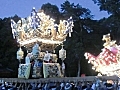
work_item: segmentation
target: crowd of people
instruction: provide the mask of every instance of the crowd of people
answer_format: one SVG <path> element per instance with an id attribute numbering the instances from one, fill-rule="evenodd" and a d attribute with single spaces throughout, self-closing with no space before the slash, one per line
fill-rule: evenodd
<path id="1" fill-rule="evenodd" d="M 117 83 L 113 81 L 106 81 L 96 80 L 98 81 L 90 82 L 85 81 L 73 82 L 49 82 L 45 83 L 47 82 L 42 83 L 44 82 L 40 83 L 25 83 L 27 84 L 23 83 L 21 83 L 15 82 L 17 83 L 13 82 L 15 83 L 7 82 L 1 82 L 0 85 L 0 90 L 120 90 L 120 85 Z"/>

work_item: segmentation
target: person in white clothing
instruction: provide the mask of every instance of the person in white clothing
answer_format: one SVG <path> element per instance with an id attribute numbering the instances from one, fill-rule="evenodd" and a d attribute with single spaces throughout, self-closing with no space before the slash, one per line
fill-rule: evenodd
<path id="1" fill-rule="evenodd" d="M 43 59 L 45 62 L 49 62 L 51 58 L 50 56 L 51 56 L 49 52 L 47 50 L 46 52 Z"/>

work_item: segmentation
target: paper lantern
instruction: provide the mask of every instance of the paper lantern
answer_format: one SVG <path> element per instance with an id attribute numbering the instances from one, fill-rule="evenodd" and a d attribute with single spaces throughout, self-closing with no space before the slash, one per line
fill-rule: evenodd
<path id="1" fill-rule="evenodd" d="M 64 50 L 63 45 L 62 46 L 61 50 L 59 50 L 59 59 L 60 57 L 63 61 L 66 57 L 66 50 Z"/>
<path id="2" fill-rule="evenodd" d="M 21 46 L 17 52 L 17 58 L 20 62 L 21 64 L 21 61 L 19 60 L 23 59 L 24 53 L 21 48 Z"/>

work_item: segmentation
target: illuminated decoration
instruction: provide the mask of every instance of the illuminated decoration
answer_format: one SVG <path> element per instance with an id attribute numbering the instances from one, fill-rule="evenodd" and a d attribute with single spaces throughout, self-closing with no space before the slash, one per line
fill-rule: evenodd
<path id="1" fill-rule="evenodd" d="M 44 78 L 58 77 L 61 77 L 60 64 L 58 63 L 43 63 L 43 68 Z"/>
<path id="2" fill-rule="evenodd" d="M 21 64 L 21 59 L 23 59 L 24 53 L 21 48 L 21 46 L 17 52 L 17 58 Z"/>
<path id="3" fill-rule="evenodd" d="M 29 78 L 30 72 L 31 64 L 20 64 L 18 70 L 18 78 L 22 78 L 27 79 Z"/>
<path id="4" fill-rule="evenodd" d="M 34 43 L 36 44 L 32 47 L 32 55 L 36 57 L 38 57 L 40 53 L 40 49 L 41 50 L 38 43 Z"/>
<path id="5" fill-rule="evenodd" d="M 64 50 L 63 45 L 62 46 L 61 50 L 59 50 L 59 59 L 60 57 L 62 61 L 63 60 L 66 58 L 66 50 Z"/>
<path id="6" fill-rule="evenodd" d="M 12 30 L 13 38 L 17 40 L 18 43 L 22 46 L 38 41 L 39 42 L 51 44 L 60 44 L 64 41 L 65 41 L 67 35 L 68 33 L 71 38 L 71 32 L 73 32 L 72 28 L 73 28 L 74 24 L 73 26 L 73 21 L 72 17 L 71 17 L 66 20 L 60 20 L 59 24 L 56 24 L 54 19 L 52 17 L 51 19 L 49 15 L 44 14 L 44 13 L 41 9 L 41 12 L 37 12 L 34 7 L 31 12 L 31 15 L 26 18 L 21 18 L 21 20 L 20 20 L 16 23 L 12 18 L 11 21 L 11 26 Z"/>
<path id="7" fill-rule="evenodd" d="M 113 76 L 111 75 L 116 75 L 120 77 L 120 46 L 116 44 L 116 41 L 115 40 L 111 40 L 110 35 L 111 34 L 105 34 L 107 35 L 103 35 L 103 39 L 101 39 L 105 41 L 106 42 L 102 45 L 105 47 L 101 50 L 103 51 L 97 56 L 95 56 L 87 52 L 85 54 L 85 58 L 89 60 L 88 63 L 91 63 L 93 65 L 92 69 L 102 74 L 102 75 Z"/>
<path id="8" fill-rule="evenodd" d="M 55 47 L 58 45 L 62 44 L 66 39 L 66 38 L 68 34 L 70 38 L 73 31 L 72 29 L 74 25 L 73 26 L 73 21 L 72 17 L 70 17 L 66 20 L 60 20 L 59 23 L 55 23 L 55 20 L 48 15 L 44 14 L 44 11 L 40 10 L 39 12 L 36 11 L 34 7 L 33 8 L 30 15 L 26 18 L 22 18 L 16 22 L 12 19 L 11 20 L 11 25 L 13 38 L 16 39 L 20 46 L 24 46 L 27 47 L 28 51 L 27 55 L 25 58 L 25 65 L 29 65 L 30 63 L 33 67 L 32 68 L 32 77 L 34 78 L 38 78 L 42 75 L 40 70 L 42 69 L 41 66 L 42 68 L 41 61 L 43 65 L 49 65 L 44 67 L 47 67 L 50 66 L 52 71 L 49 70 L 47 71 L 50 71 L 51 75 L 50 77 L 61 76 L 60 72 L 58 76 L 58 72 L 56 76 L 56 71 L 57 71 L 61 71 L 52 67 L 60 66 L 59 65 L 59 63 L 57 63 L 57 56 L 54 52 Z M 22 65 L 20 60 L 23 59 L 23 54 L 24 54 L 20 47 L 19 51 L 17 53 L 17 58 L 20 62 L 21 67 Z M 63 45 L 62 48 L 60 51 L 60 57 L 62 61 L 66 58 L 66 50 L 63 49 Z M 22 70 L 23 68 L 20 67 L 18 70 L 18 75 Z M 64 66 L 65 69 L 65 65 L 61 65 Z M 49 76 L 44 76 L 47 77 Z M 40 47 L 39 45 L 40 43 Z M 44 74 L 46 74 L 45 72 Z"/>

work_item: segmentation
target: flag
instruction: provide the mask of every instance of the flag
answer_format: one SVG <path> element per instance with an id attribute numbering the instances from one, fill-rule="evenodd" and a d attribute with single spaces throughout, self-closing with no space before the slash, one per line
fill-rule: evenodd
<path id="1" fill-rule="evenodd" d="M 16 24 L 14 20 L 12 18 L 11 21 L 11 25 L 13 37 L 15 40 L 17 33 L 16 28 Z"/>

